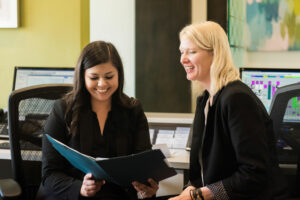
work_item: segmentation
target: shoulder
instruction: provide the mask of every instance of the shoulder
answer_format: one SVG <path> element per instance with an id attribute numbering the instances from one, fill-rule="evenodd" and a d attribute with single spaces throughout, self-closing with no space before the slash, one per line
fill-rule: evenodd
<path id="1" fill-rule="evenodd" d="M 240 81 L 235 81 L 230 83 L 226 86 L 220 91 L 219 101 L 223 107 L 229 107 L 237 109 L 243 109 L 247 108 L 248 110 L 250 109 L 257 110 L 258 108 L 261 110 L 265 110 L 265 108 L 262 103 L 261 101 L 247 85 Z"/>
<path id="2" fill-rule="evenodd" d="M 66 101 L 62 99 L 59 99 L 55 101 L 53 107 L 52 111 L 52 115 L 56 116 L 57 117 L 64 118 L 64 117 L 66 110 Z"/>
<path id="3" fill-rule="evenodd" d="M 127 97 L 126 95 L 126 102 L 125 106 L 122 106 L 122 108 L 123 112 L 127 113 L 126 115 L 133 120 L 137 118 L 143 117 L 145 115 L 144 112 L 143 107 L 141 101 L 137 99 L 132 97 Z"/>
<path id="4" fill-rule="evenodd" d="M 142 103 L 140 102 L 141 101 L 133 97 L 130 97 L 124 94 L 122 98 L 123 102 L 122 101 L 123 106 L 122 104 L 123 109 L 125 109 L 131 111 L 142 109 Z"/>
<path id="5" fill-rule="evenodd" d="M 144 112 L 141 101 L 137 99 L 133 98 L 131 98 L 131 102 L 130 106 L 131 105 L 129 109 L 130 114 L 131 112 L 132 117 L 137 117 L 141 115 L 144 115 Z"/>
<path id="6" fill-rule="evenodd" d="M 245 97 L 249 99 L 255 100 L 257 98 L 256 96 L 248 86 L 240 81 L 235 81 L 230 83 L 226 86 L 220 91 L 220 98 L 224 100 L 229 101 L 238 98 Z"/>
<path id="7" fill-rule="evenodd" d="M 112 113 L 113 119 L 119 123 L 120 123 L 120 127 L 129 125 L 131 126 L 135 126 L 136 123 L 142 120 L 145 120 L 146 122 L 146 117 L 144 112 L 142 106 L 141 102 L 137 99 L 128 97 L 127 102 L 125 105 L 113 104 Z"/>
<path id="8" fill-rule="evenodd" d="M 142 109 L 142 105 L 141 101 L 135 98 L 131 97 L 130 100 L 130 104 L 132 108 L 132 109 L 137 110 L 138 109 Z"/>
<path id="9" fill-rule="evenodd" d="M 205 90 L 201 95 L 197 97 L 196 102 L 198 107 L 202 102 L 203 104 L 203 100 L 205 103 L 207 99 L 208 99 L 209 95 L 208 91 Z"/>
<path id="10" fill-rule="evenodd" d="M 64 100 L 60 99 L 59 99 L 54 102 L 52 110 L 47 120 L 47 124 L 45 126 L 45 130 L 47 130 L 50 132 L 49 130 L 51 130 L 55 127 L 64 127 L 65 125 L 65 114 L 66 104 Z"/>
<path id="11" fill-rule="evenodd" d="M 61 111 L 61 112 L 65 111 L 66 107 L 66 101 L 62 99 L 59 99 L 54 102 L 53 109 L 58 110 L 56 111 Z"/>

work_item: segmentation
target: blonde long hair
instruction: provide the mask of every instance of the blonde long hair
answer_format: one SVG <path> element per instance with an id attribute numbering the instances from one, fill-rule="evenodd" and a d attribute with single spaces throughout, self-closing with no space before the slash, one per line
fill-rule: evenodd
<path id="1" fill-rule="evenodd" d="M 209 91 L 211 95 L 215 95 L 221 88 L 225 86 L 230 82 L 237 80 L 240 80 L 239 71 L 234 65 L 227 36 L 225 32 L 222 27 L 218 24 L 214 22 L 210 21 L 205 22 L 192 24 L 188 25 L 181 30 L 179 36 L 180 40 L 185 37 L 197 45 L 201 49 L 213 52 L 213 59 L 210 70 L 210 78 L 211 80 L 210 91 Z"/>

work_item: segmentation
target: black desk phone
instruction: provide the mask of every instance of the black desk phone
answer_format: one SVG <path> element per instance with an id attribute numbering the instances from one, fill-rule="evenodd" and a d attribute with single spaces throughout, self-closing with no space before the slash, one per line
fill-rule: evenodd
<path id="1" fill-rule="evenodd" d="M 7 112 L 6 112 L 2 109 L 0 109 L 0 139 L 8 139 L 8 129 L 7 116 Z"/>

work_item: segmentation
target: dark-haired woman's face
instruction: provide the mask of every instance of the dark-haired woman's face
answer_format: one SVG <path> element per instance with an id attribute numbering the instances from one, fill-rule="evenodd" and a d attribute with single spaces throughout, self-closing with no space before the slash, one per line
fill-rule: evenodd
<path id="1" fill-rule="evenodd" d="M 117 90 L 118 86 L 118 72 L 115 66 L 113 66 L 111 62 L 107 62 L 107 63 L 100 64 L 85 70 L 85 72 L 84 76 L 86 89 L 87 89 L 91 96 L 91 101 L 98 102 L 104 102 L 111 101 L 112 96 L 115 91 Z"/>

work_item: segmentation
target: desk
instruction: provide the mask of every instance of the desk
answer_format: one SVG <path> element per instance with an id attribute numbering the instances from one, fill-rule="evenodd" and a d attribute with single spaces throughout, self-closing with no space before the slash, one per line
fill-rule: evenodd
<path id="1" fill-rule="evenodd" d="M 171 167 L 175 167 L 178 174 L 177 175 L 164 180 L 160 182 L 159 189 L 157 196 L 171 195 L 180 193 L 182 190 L 183 186 L 185 182 L 186 172 L 189 167 L 189 152 L 185 150 L 176 149 L 172 149 L 170 150 L 171 154 L 171 157 L 167 159 Z M 5 178 L 11 178 L 12 176 L 11 165 L 10 158 L 11 158 L 9 149 L 0 149 L 0 164 L 1 168 L 0 173 L 0 179 Z"/>
<path id="2" fill-rule="evenodd" d="M 3 160 L 0 160 L 0 164 L 1 168 L 0 173 L 0 179 L 12 178 L 13 176 L 11 164 L 11 160 L 7 159 Z"/>
<path id="3" fill-rule="evenodd" d="M 149 124 L 153 123 L 166 124 L 187 124 L 192 125 L 194 117 L 194 114 L 192 113 L 160 113 L 150 112 L 146 112 L 145 114 L 147 118 Z"/>
<path id="4" fill-rule="evenodd" d="M 170 149 L 171 157 L 167 159 L 171 166 L 172 167 L 176 169 L 182 169 L 186 170 L 189 169 L 189 155 L 190 155 L 189 151 L 184 150 L 180 149 Z"/>
<path id="5" fill-rule="evenodd" d="M 8 149 L 0 149 L 0 164 L 1 168 L 0 173 L 0 179 L 7 178 L 11 178 L 12 176 L 11 160 L 9 159 L 11 159 L 10 150 Z M 1 139 L 0 142 L 3 142 Z"/>
<path id="6" fill-rule="evenodd" d="M 8 149 L 0 149 L 0 160 L 10 160 L 11 159 L 10 150 Z"/>
<path id="7" fill-rule="evenodd" d="M 0 160 L 5 159 L 6 161 L 6 159 L 10 160 L 11 159 L 10 150 L 8 149 L 0 149 Z M 5 143 L 9 141 L 4 139 L 2 140 L 0 140 L 0 143 Z"/>
<path id="8" fill-rule="evenodd" d="M 0 173 L 0 179 L 7 178 L 11 178 L 12 176 L 11 156 L 10 150 L 8 149 L 0 149 L 0 164 L 1 168 Z M 25 160 L 32 160 L 32 154 L 35 154 L 34 158 L 37 159 L 41 160 L 42 159 L 42 155 L 41 151 L 28 151 L 26 155 L 26 153 L 22 155 L 22 159 Z M 5 142 L 7 142 L 7 140 L 0 140 L 0 143 Z M 29 153 L 31 154 L 28 154 Z"/>
<path id="9" fill-rule="evenodd" d="M 189 167 L 189 151 L 177 149 L 170 149 L 171 157 L 167 159 L 171 167 L 175 168 L 178 174 L 175 176 L 164 180 L 160 182 L 159 186 L 159 190 L 157 196 L 171 195 L 181 193 L 182 189 L 188 178 L 187 174 Z M 5 178 L 11 178 L 12 176 L 10 157 L 10 150 L 6 149 L 0 149 L 0 164 L 1 168 L 0 173 L 0 179 Z M 280 164 L 281 169 L 282 168 L 285 175 L 293 175 L 297 169 L 297 165 Z"/>
<path id="10" fill-rule="evenodd" d="M 185 150 L 176 149 L 172 149 L 170 150 L 171 154 L 171 157 L 167 159 L 171 167 L 178 169 L 189 169 L 189 152 Z M 11 159 L 10 150 L 8 149 L 0 149 L 0 160 L 9 160 Z"/>
<path id="11" fill-rule="evenodd" d="M 171 157 L 167 159 L 171 167 L 175 168 L 176 169 L 188 170 L 189 168 L 189 158 L 190 152 L 182 149 L 170 149 Z M 8 149 L 0 149 L 0 160 L 10 160 L 11 158 L 10 150 Z M 296 169 L 298 165 L 294 164 L 279 164 L 279 165 L 282 169 L 286 169 L 290 171 Z M 0 140 L 0 144 L 2 141 L 3 140 Z"/>
<path id="12" fill-rule="evenodd" d="M 174 176 L 164 180 L 159 183 L 159 189 L 156 196 L 160 197 L 158 196 L 172 195 L 181 193 L 183 186 L 187 183 L 188 175 L 187 175 L 189 167 L 189 151 L 183 150 L 185 149 L 170 149 L 171 157 L 167 159 L 171 167 L 175 168 L 178 174 Z"/>

